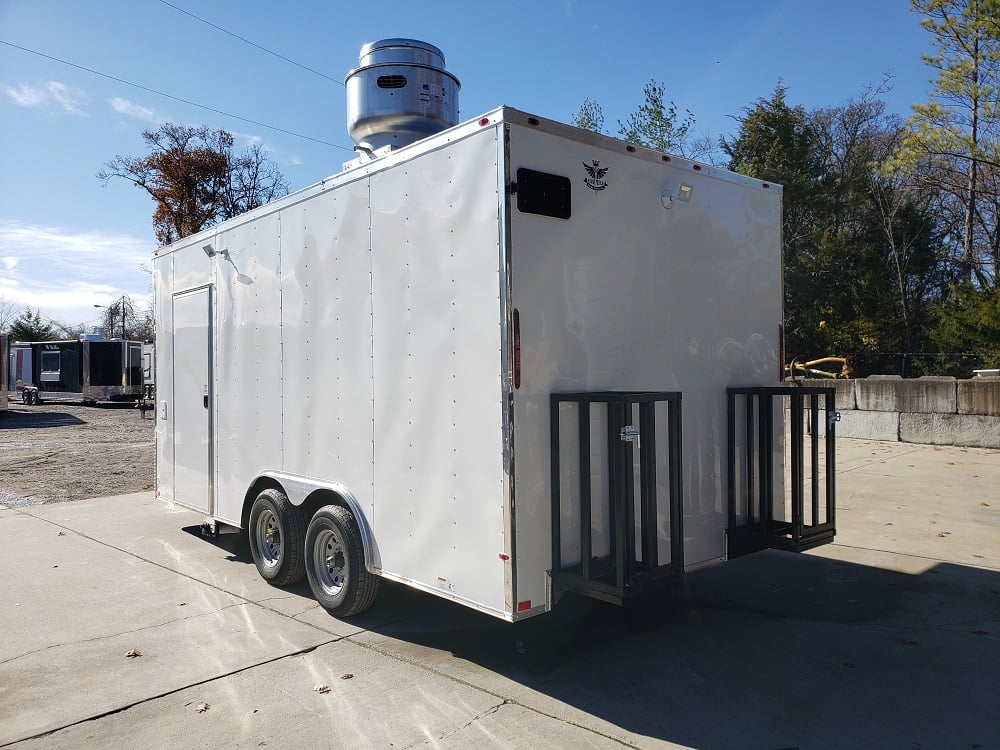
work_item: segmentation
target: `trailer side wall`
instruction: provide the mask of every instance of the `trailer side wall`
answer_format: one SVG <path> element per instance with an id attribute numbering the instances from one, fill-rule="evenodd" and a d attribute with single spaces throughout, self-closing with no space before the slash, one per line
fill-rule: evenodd
<path id="1" fill-rule="evenodd" d="M 498 140 L 496 127 L 490 127 L 371 177 L 372 231 L 373 345 L 375 360 L 375 529 L 385 570 L 425 587 L 429 586 L 495 613 L 509 612 L 511 605 L 505 585 L 504 470 L 501 289 L 502 285 Z"/>
<path id="2" fill-rule="evenodd" d="M 156 360 L 160 413 L 182 415 L 182 398 L 190 408 L 179 424 L 169 418 L 158 423 L 158 486 L 162 496 L 236 526 L 245 522 L 244 495 L 257 477 L 281 474 L 349 492 L 374 535 L 380 574 L 508 618 L 511 611 L 509 554 L 505 557 L 508 484 L 505 472 L 501 224 L 498 128 L 467 129 L 463 136 L 347 173 L 166 249 L 155 259 L 159 327 L 172 332 Z M 180 392 L 176 378 L 200 355 L 182 342 L 206 340 L 182 335 L 171 304 L 203 287 L 211 289 L 209 385 L 203 392 L 191 382 Z M 191 469 L 204 461 L 197 442 L 204 429 L 210 430 L 210 464 L 202 491 L 190 484 Z M 201 399 L 206 397 L 211 420 L 191 434 Z"/>

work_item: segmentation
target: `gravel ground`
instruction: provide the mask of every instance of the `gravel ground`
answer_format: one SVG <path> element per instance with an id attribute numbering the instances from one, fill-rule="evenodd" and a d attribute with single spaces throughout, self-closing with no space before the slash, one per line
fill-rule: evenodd
<path id="1" fill-rule="evenodd" d="M 14 506 L 75 500 L 149 490 L 154 487 L 154 420 L 150 411 L 144 420 L 131 403 L 90 405 L 66 401 L 51 401 L 33 406 L 25 406 L 12 400 L 7 411 L 0 410 L 0 505 Z"/>

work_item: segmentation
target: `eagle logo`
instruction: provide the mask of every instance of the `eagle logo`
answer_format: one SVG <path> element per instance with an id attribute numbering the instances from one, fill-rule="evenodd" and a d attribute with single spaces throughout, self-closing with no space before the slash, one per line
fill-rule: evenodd
<path id="1" fill-rule="evenodd" d="M 608 185 L 604 178 L 609 171 L 608 167 L 600 167 L 600 162 L 594 159 L 591 164 L 583 163 L 584 168 L 589 176 L 584 179 L 585 184 L 591 189 L 595 191 L 600 191 L 606 189 Z"/>

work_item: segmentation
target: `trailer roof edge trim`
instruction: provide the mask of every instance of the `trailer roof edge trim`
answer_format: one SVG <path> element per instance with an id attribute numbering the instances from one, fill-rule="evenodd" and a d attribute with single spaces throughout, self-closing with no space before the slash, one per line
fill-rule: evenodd
<path id="1" fill-rule="evenodd" d="M 511 124 L 527 128 L 532 128 L 610 150 L 619 150 L 623 155 L 651 162 L 662 162 L 665 166 L 678 170 L 691 170 L 699 175 L 782 193 L 781 185 L 760 180 L 680 156 L 661 152 L 616 138 L 534 115 L 505 105 L 501 105 L 480 115 L 360 165 L 335 173 L 267 204 L 158 248 L 152 253 L 153 257 L 162 257 L 192 242 L 213 237 L 220 229 L 236 227 L 308 199 L 314 195 L 351 182 L 365 178 L 422 154 L 443 148 L 452 143 L 474 135 L 485 128 Z"/>

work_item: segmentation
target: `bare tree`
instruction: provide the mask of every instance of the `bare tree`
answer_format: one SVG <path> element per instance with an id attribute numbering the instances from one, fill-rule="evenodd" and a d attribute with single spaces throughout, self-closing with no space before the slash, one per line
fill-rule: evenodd
<path id="1" fill-rule="evenodd" d="M 921 23 L 932 35 L 936 51 L 923 57 L 926 64 L 937 72 L 929 102 L 915 104 L 909 123 L 910 129 L 897 156 L 901 164 L 912 166 L 927 161 L 942 179 L 938 188 L 950 194 L 950 201 L 961 214 L 961 224 L 957 227 L 961 241 L 960 267 L 965 278 L 984 288 L 991 288 L 997 281 L 991 277 L 991 259 L 981 235 L 990 233 L 990 228 L 981 226 L 985 170 L 1000 168 L 1000 110 L 997 106 L 996 92 L 1000 82 L 1000 28 L 997 23 L 998 3 L 994 0 L 911 0 L 912 7 L 924 16 Z"/>
<path id="2" fill-rule="evenodd" d="M 101 333 L 107 338 L 122 338 L 134 340 L 150 340 L 154 339 L 152 312 L 151 306 L 140 306 L 130 295 L 125 294 L 107 306 L 103 306 Z"/>
<path id="3" fill-rule="evenodd" d="M 167 123 L 155 131 L 146 131 L 141 135 L 151 150 L 147 156 L 117 156 L 96 175 L 105 185 L 113 178 L 123 179 L 146 191 L 157 205 L 152 218 L 157 241 L 166 244 L 261 205 L 288 192 L 288 185 L 275 165 L 268 160 L 261 145 L 255 144 L 239 155 L 233 153 L 234 139 L 230 133 L 202 126 L 197 128 Z"/>
<path id="4" fill-rule="evenodd" d="M 13 321 L 17 316 L 15 309 L 15 303 L 6 299 L 6 298 L 0 295 L 0 333 L 4 333 L 8 331 Z"/>

